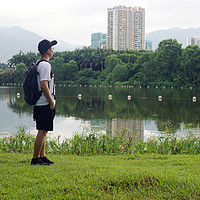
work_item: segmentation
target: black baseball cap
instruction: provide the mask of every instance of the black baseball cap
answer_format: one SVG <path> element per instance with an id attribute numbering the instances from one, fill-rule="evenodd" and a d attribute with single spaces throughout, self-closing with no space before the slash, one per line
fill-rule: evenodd
<path id="1" fill-rule="evenodd" d="M 48 40 L 45 39 L 43 40 L 40 42 L 39 42 L 38 46 L 38 50 L 42 56 L 42 54 L 43 54 L 49 49 L 53 46 L 57 44 L 57 41 L 55 40 L 51 41 L 51 42 Z"/>

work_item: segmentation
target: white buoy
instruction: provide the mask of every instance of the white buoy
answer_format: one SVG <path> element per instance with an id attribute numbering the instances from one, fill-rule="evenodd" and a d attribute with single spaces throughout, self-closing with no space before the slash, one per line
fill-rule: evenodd
<path id="1" fill-rule="evenodd" d="M 82 99 L 82 95 L 80 94 L 78 94 L 78 99 Z"/>
<path id="2" fill-rule="evenodd" d="M 158 96 L 158 101 L 162 101 L 162 96 Z"/>
<path id="3" fill-rule="evenodd" d="M 196 98 L 195 95 L 192 99 L 193 102 L 196 102 Z"/>
<path id="4" fill-rule="evenodd" d="M 109 95 L 108 98 L 110 100 L 112 100 L 112 95 Z"/>
<path id="5" fill-rule="evenodd" d="M 131 95 L 128 95 L 127 99 L 130 100 L 131 100 Z"/>

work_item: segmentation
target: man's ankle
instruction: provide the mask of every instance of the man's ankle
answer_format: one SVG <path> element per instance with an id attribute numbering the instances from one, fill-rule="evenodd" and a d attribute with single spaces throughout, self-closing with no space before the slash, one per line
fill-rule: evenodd
<path id="1" fill-rule="evenodd" d="M 45 154 L 44 156 L 40 156 L 40 160 L 42 158 L 46 158 Z"/>
<path id="2" fill-rule="evenodd" d="M 37 161 L 39 158 L 38 157 L 36 158 L 33 157 L 32 160 Z"/>

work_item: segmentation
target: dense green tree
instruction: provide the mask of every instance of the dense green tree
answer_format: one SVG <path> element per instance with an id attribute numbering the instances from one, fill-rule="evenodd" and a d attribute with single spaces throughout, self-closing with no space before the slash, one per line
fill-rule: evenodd
<path id="1" fill-rule="evenodd" d="M 107 73 L 111 73 L 115 66 L 118 64 L 122 63 L 122 61 L 116 56 L 118 55 L 109 55 L 111 56 L 107 56 L 105 62 L 105 69 Z"/>
<path id="2" fill-rule="evenodd" d="M 183 52 L 180 58 L 180 66 L 179 77 L 181 81 L 189 86 L 200 86 L 200 50 L 197 45 L 188 45 L 184 51 L 183 49 Z"/>
<path id="3" fill-rule="evenodd" d="M 20 50 L 19 54 L 15 55 L 10 59 L 8 61 L 9 66 L 12 67 L 18 65 L 16 64 L 24 63 L 28 69 L 28 67 L 29 67 L 39 59 L 39 54 L 36 54 L 32 52 L 29 52 L 25 54 L 21 51 Z"/>
<path id="4" fill-rule="evenodd" d="M 124 82 L 128 80 L 128 76 L 129 74 L 128 69 L 126 65 L 127 64 L 117 64 L 112 71 L 114 82 L 121 81 L 119 82 Z"/>
<path id="5" fill-rule="evenodd" d="M 14 69 L 12 68 L 6 68 L 1 75 L 1 81 L 0 82 L 3 83 L 13 83 L 14 82 L 13 77 L 13 73 Z"/>
<path id="6" fill-rule="evenodd" d="M 168 39 L 160 42 L 156 51 L 155 63 L 157 67 L 157 74 L 159 71 L 159 77 L 160 81 L 166 81 L 173 82 L 173 77 L 176 72 L 175 65 L 176 67 L 179 56 L 181 56 L 182 49 L 181 48 L 182 45 L 177 42 L 178 41 L 174 39 Z"/>
<path id="7" fill-rule="evenodd" d="M 137 54 L 134 50 L 133 52 L 131 51 L 128 53 L 126 53 L 118 54 L 118 58 L 123 62 L 127 64 L 127 63 L 131 63 L 134 64 L 135 60 L 136 62 L 137 56 Z"/>
<path id="8" fill-rule="evenodd" d="M 24 74 L 27 69 L 26 65 L 23 63 L 19 63 L 21 64 L 17 64 L 15 69 L 13 73 L 13 78 L 15 83 L 23 83 L 24 78 Z"/>
<path id="9" fill-rule="evenodd" d="M 77 74 L 76 78 L 77 78 L 79 84 L 83 85 L 87 85 L 90 84 L 90 79 L 94 78 L 93 77 L 93 72 L 91 68 L 89 69 L 80 70 Z"/>
<path id="10" fill-rule="evenodd" d="M 78 72 L 78 67 L 75 61 L 71 60 L 69 62 L 65 64 L 65 80 L 70 81 L 70 80 L 75 81 L 76 75 Z"/>
<path id="11" fill-rule="evenodd" d="M 65 73 L 66 69 L 65 71 L 65 66 L 63 62 L 65 60 L 61 57 L 56 57 L 51 61 L 50 62 L 54 71 L 55 77 L 57 82 L 58 81 L 64 81 L 65 79 Z"/>
<path id="12" fill-rule="evenodd" d="M 138 57 L 134 64 L 130 66 L 130 63 L 128 66 L 130 74 L 131 72 L 132 77 L 129 79 L 130 83 L 134 84 L 135 85 L 149 85 L 149 82 L 154 82 L 157 77 L 156 74 L 154 61 L 155 53 L 154 53 L 150 51 L 148 51 L 141 53 Z"/>

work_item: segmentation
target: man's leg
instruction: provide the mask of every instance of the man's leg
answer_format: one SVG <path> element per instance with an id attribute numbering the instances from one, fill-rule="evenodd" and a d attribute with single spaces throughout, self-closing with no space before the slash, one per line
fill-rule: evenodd
<path id="1" fill-rule="evenodd" d="M 38 130 L 38 133 L 35 139 L 34 148 L 34 152 L 33 156 L 34 160 L 35 158 L 44 157 L 45 155 L 45 148 L 46 134 L 49 132 L 45 130 Z"/>
<path id="2" fill-rule="evenodd" d="M 45 134 L 44 132 L 45 136 L 45 140 L 43 142 L 41 150 L 39 156 L 40 154 L 41 159 L 43 157 L 45 157 L 45 146 L 46 136 L 48 132 L 47 130 Z"/>

